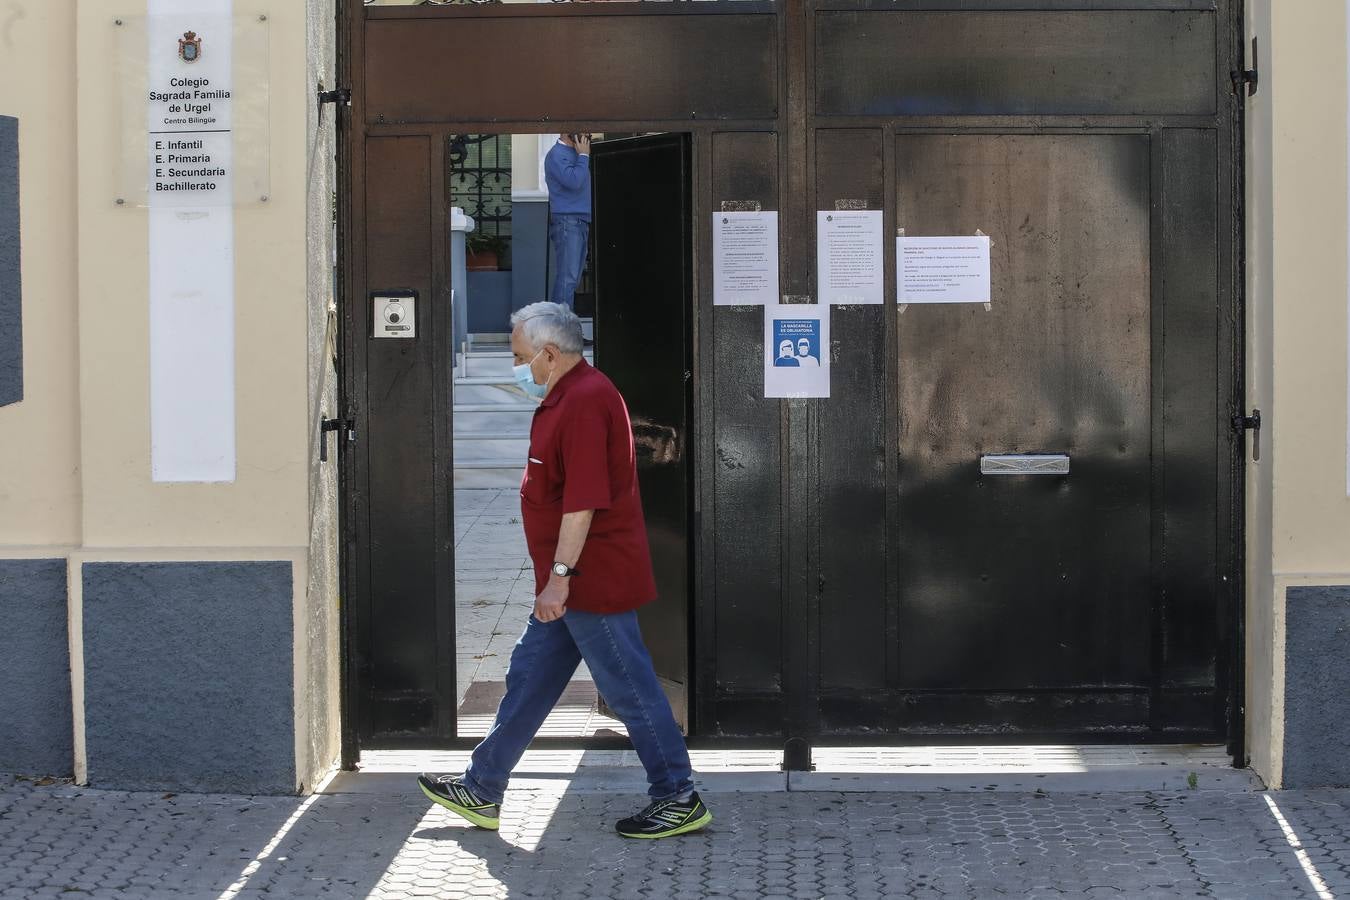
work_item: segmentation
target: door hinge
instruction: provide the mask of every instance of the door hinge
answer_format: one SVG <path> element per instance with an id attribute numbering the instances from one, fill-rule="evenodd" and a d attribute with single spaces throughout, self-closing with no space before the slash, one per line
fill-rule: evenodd
<path id="1" fill-rule="evenodd" d="M 356 439 L 356 429 L 354 421 L 349 419 L 333 419 L 323 418 L 321 422 L 320 445 L 320 462 L 328 462 L 327 437 L 328 432 L 346 431 L 346 440 L 353 443 Z"/>
<path id="2" fill-rule="evenodd" d="M 320 112 L 324 104 L 331 103 L 335 103 L 343 105 L 351 106 L 352 92 L 350 88 L 340 88 L 333 90 L 324 90 L 321 83 L 318 92 L 318 101 Z"/>
<path id="3" fill-rule="evenodd" d="M 1260 461 L 1260 434 L 1262 423 L 1261 413 L 1259 409 L 1254 409 L 1251 415 L 1239 414 L 1232 416 L 1232 426 L 1239 434 L 1241 439 L 1245 439 L 1245 435 L 1248 430 L 1253 431 L 1253 461 Z"/>
<path id="4" fill-rule="evenodd" d="M 1259 69 L 1258 46 L 1257 38 L 1253 36 L 1251 52 L 1251 68 L 1243 68 L 1231 73 L 1234 92 L 1241 94 L 1245 84 L 1247 97 L 1253 96 L 1257 93 L 1259 85 Z"/>

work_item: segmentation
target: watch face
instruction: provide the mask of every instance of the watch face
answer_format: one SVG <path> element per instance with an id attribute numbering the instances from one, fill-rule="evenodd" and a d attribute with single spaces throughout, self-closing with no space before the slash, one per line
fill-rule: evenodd
<path id="1" fill-rule="evenodd" d="M 556 563 L 553 568 L 554 573 L 560 576 L 565 576 L 570 572 L 569 567 L 561 563 Z"/>

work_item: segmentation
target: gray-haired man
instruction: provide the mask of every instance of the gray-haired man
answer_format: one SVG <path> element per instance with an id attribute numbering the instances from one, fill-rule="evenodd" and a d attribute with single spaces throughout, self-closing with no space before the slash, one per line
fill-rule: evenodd
<path id="1" fill-rule="evenodd" d="M 647 772 L 653 802 L 637 815 L 617 822 L 616 830 L 625 837 L 658 838 L 700 830 L 713 818 L 694 790 L 687 749 L 639 632 L 636 609 L 657 597 L 639 493 L 632 428 L 624 401 L 610 380 L 583 360 L 581 325 L 570 309 L 555 303 L 536 303 L 514 314 L 511 342 L 517 381 L 526 392 L 542 401 L 532 423 L 529 457 L 521 490 L 524 531 L 537 578 L 534 611 L 511 656 L 504 695 L 491 731 L 475 750 L 464 776 L 419 776 L 419 786 L 429 798 L 482 828 L 498 828 L 501 802 L 511 773 L 583 658 L 602 696 L 621 719 Z"/>

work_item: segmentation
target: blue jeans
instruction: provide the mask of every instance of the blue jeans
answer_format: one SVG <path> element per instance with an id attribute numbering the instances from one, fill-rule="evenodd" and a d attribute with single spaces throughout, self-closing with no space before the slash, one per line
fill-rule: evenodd
<path id="1" fill-rule="evenodd" d="M 513 650 L 506 678 L 506 691 L 488 736 L 476 747 L 463 781 L 476 794 L 490 802 L 501 803 L 513 768 L 561 695 L 581 660 L 585 660 L 600 693 L 623 722 L 648 776 L 650 796 L 656 800 L 668 799 L 693 789 L 692 772 L 686 745 L 641 638 L 636 612 L 601 614 L 570 610 L 560 619 L 542 624 L 531 614 L 526 629 Z"/>
<path id="2" fill-rule="evenodd" d="M 590 223 L 579 215 L 569 214 L 550 215 L 549 233 L 556 264 L 549 300 L 571 308 L 586 258 Z"/>

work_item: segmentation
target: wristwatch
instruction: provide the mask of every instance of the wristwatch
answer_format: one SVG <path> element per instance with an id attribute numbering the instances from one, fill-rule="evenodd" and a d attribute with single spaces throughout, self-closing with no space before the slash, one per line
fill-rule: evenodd
<path id="1" fill-rule="evenodd" d="M 571 577 L 579 574 L 578 570 L 569 566 L 562 562 L 555 562 L 552 567 L 553 574 L 562 577 Z"/>

